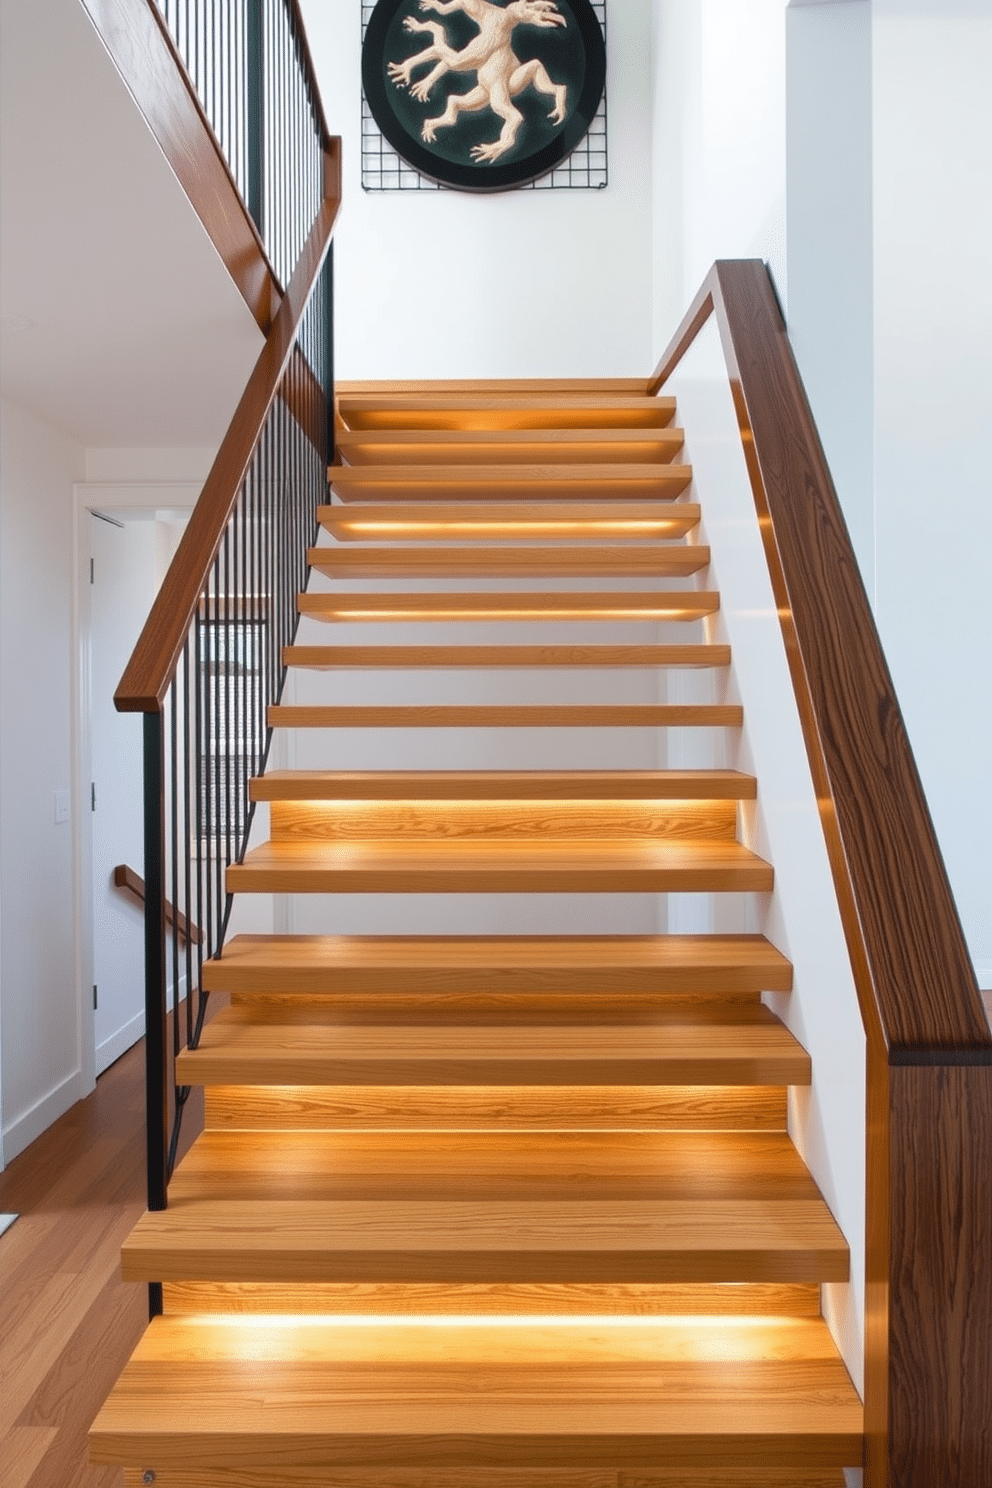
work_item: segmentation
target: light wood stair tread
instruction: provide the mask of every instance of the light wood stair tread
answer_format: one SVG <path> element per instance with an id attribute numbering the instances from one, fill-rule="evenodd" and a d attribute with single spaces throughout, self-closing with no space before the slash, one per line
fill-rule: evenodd
<path id="1" fill-rule="evenodd" d="M 224 1009 L 204 1028 L 198 1049 L 180 1054 L 176 1070 L 180 1083 L 320 1085 L 467 1085 L 490 1086 L 553 1085 L 778 1085 L 810 1083 L 810 1064 L 806 1053 L 782 1024 L 764 1025 L 746 1021 L 659 1026 L 485 1027 L 478 1026 L 342 1025 L 319 1020 L 310 1013 L 306 1021 L 258 1020 L 242 1007 Z"/>
<path id="2" fill-rule="evenodd" d="M 468 502 L 545 501 L 556 504 L 587 499 L 596 503 L 661 501 L 672 503 L 689 486 L 692 476 L 691 466 L 671 462 L 577 462 L 559 461 L 529 464 L 522 462 L 426 465 L 370 463 L 331 467 L 329 478 L 333 492 L 344 502 L 376 502 L 408 500 L 420 504 L 429 500 Z"/>
<path id="3" fill-rule="evenodd" d="M 822 1469 L 860 1462 L 863 1411 L 824 1324 L 816 1319 L 758 1319 L 699 1327 L 697 1319 L 643 1325 L 567 1323 L 544 1328 L 537 1324 L 464 1325 L 438 1330 L 422 1324 L 314 1322 L 304 1327 L 287 1323 L 165 1318 L 154 1320 L 93 1427 L 91 1448 L 95 1462 L 196 1470 L 234 1460 L 255 1467 L 360 1467 L 476 1468 L 484 1484 L 486 1468 L 572 1468 L 655 1473 L 669 1464 L 704 1471 L 739 1465 Z M 259 1410 L 258 1369 L 266 1361 L 265 1409 Z"/>
<path id="4" fill-rule="evenodd" d="M 429 669 L 448 670 L 490 668 L 507 670 L 541 668 L 631 669 L 664 667 L 719 668 L 730 665 L 730 646 L 719 644 L 682 645 L 636 645 L 438 646 L 288 646 L 283 649 L 283 663 L 288 666 L 324 670 L 379 669 Z"/>
<path id="5" fill-rule="evenodd" d="M 573 728 L 664 727 L 739 727 L 743 722 L 742 708 L 733 704 L 670 705 L 666 704 L 590 705 L 544 705 L 538 704 L 462 705 L 426 704 L 418 705 L 270 705 L 266 716 L 271 727 L 312 728 L 569 727 Z"/>
<path id="6" fill-rule="evenodd" d="M 121 1251 L 124 1281 L 183 1280 L 314 1282 L 718 1283 L 847 1281 L 850 1267 L 846 1244 L 822 1199 L 568 1199 L 372 1199 L 361 1185 L 362 1198 L 258 1198 L 259 1183 L 245 1183 L 253 1197 L 235 1200 L 215 1176 L 213 1196 L 177 1197 L 167 1210 L 144 1214 Z"/>
<path id="7" fill-rule="evenodd" d="M 819 1201 L 821 1196 L 786 1132 L 587 1132 L 451 1131 L 301 1132 L 204 1132 L 176 1170 L 170 1190 L 170 1207 L 222 1198 L 271 1202 L 358 1200 L 491 1204 L 536 1202 L 543 1207 L 582 1199 L 604 1205 L 614 1202 L 726 1202 L 740 1198 L 758 1203 Z M 568 1233 L 570 1208 L 561 1209 L 562 1238 Z"/>
<path id="8" fill-rule="evenodd" d="M 221 956 L 203 963 L 203 987 L 214 991 L 312 993 L 334 990 L 361 995 L 406 988 L 412 993 L 481 991 L 584 992 L 714 993 L 790 991 L 793 971 L 788 960 L 761 936 L 425 936 L 260 936 L 240 934 L 227 941 Z"/>
<path id="9" fill-rule="evenodd" d="M 572 464 L 633 463 L 658 463 L 672 460 L 684 447 L 684 431 L 670 424 L 658 429 L 581 429 L 413 430 L 336 430 L 336 455 L 348 464 L 382 464 L 395 465 L 404 461 L 430 466 L 472 463 L 530 464 L 555 462 Z M 342 467 L 339 463 L 328 467 L 329 479 Z"/>
<path id="10" fill-rule="evenodd" d="M 634 592 L 619 590 L 603 592 L 570 590 L 553 592 L 527 591 L 481 593 L 473 591 L 434 593 L 382 593 L 378 592 L 300 593 L 297 603 L 299 613 L 321 621 L 386 622 L 419 620 L 436 621 L 459 620 L 651 622 L 696 620 L 717 612 L 720 600 L 716 592 L 689 590 Z"/>
<path id="11" fill-rule="evenodd" d="M 674 398 L 595 392 L 560 392 L 544 395 L 539 394 L 486 392 L 457 394 L 396 392 L 388 394 L 370 393 L 346 393 L 337 398 L 339 418 L 350 429 L 404 428 L 408 427 L 442 429 L 474 428 L 665 427 L 675 415 Z"/>
<path id="12" fill-rule="evenodd" d="M 462 838 L 447 844 L 442 855 L 433 841 L 333 842 L 268 842 L 249 851 L 241 864 L 232 864 L 227 873 L 228 892 L 334 892 L 347 893 L 572 892 L 583 893 L 766 891 L 773 887 L 772 867 L 746 848 L 731 842 L 656 843 L 636 841 L 532 841 L 500 840 L 496 843 Z"/>
<path id="13" fill-rule="evenodd" d="M 710 564 L 710 548 L 695 544 L 636 546 L 616 544 L 594 547 L 539 546 L 535 547 L 484 546 L 467 547 L 366 547 L 336 548 L 319 546 L 309 550 L 308 561 L 311 567 L 331 578 L 474 577 L 562 576 L 569 577 L 639 576 L 681 577 L 697 573 Z"/>
<path id="14" fill-rule="evenodd" d="M 344 379 L 335 381 L 335 393 L 340 396 L 362 395 L 378 399 L 394 396 L 424 395 L 431 396 L 443 395 L 452 397 L 496 394 L 504 396 L 532 395 L 543 399 L 547 395 L 599 394 L 604 393 L 629 396 L 649 396 L 649 378 L 565 378 L 555 379 L 533 378 L 383 379 Z"/>
<path id="15" fill-rule="evenodd" d="M 528 538 L 554 539 L 566 536 L 570 542 L 601 540 L 605 536 L 632 541 L 687 535 L 699 522 L 700 508 L 696 503 L 678 502 L 659 507 L 658 503 L 625 502 L 621 505 L 590 500 L 580 502 L 546 501 L 488 502 L 481 509 L 478 503 L 399 503 L 342 504 L 318 507 L 319 524 L 341 541 L 396 540 L 400 537 L 433 541 L 463 539 L 467 536 L 488 539 L 515 534 Z"/>
<path id="16" fill-rule="evenodd" d="M 736 770 L 708 770 L 615 771 L 579 770 L 531 771 L 311 771 L 271 770 L 249 782 L 251 800 L 550 800 L 694 800 L 709 799 L 732 800 L 756 799 L 756 778 Z"/>

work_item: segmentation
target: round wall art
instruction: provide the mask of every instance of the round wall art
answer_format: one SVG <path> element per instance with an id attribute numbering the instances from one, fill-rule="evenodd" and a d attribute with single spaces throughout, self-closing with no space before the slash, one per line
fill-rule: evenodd
<path id="1" fill-rule="evenodd" d="M 464 191 L 503 191 L 536 179 L 563 162 L 585 136 L 603 95 L 606 66 L 604 36 L 589 0 L 378 0 L 368 24 L 363 51 L 363 83 L 370 110 L 384 137 L 404 160 L 428 178 Z"/>

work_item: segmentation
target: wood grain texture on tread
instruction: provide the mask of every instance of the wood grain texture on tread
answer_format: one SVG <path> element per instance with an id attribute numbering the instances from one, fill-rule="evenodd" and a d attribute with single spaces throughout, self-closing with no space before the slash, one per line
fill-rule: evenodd
<path id="1" fill-rule="evenodd" d="M 443 430 L 473 429 L 659 428 L 670 424 L 675 412 L 675 399 L 593 393 L 560 393 L 549 395 L 482 393 L 461 395 L 396 393 L 387 395 L 355 393 L 338 397 L 338 412 L 346 428 L 365 430 L 418 428 Z"/>
<path id="2" fill-rule="evenodd" d="M 810 1058 L 783 1025 L 729 1022 L 723 1026 L 710 1025 L 535 1028 L 336 1026 L 311 1019 L 308 1023 L 260 1021 L 240 1007 L 223 1010 L 204 1030 L 197 1049 L 179 1054 L 176 1074 L 181 1084 L 380 1085 L 530 1086 L 807 1085 L 810 1081 Z"/>
<path id="3" fill-rule="evenodd" d="M 336 430 L 336 453 L 346 463 L 328 467 L 329 480 L 342 468 L 372 464 L 400 465 L 406 462 L 432 466 L 477 464 L 656 464 L 672 461 L 684 447 L 684 431 L 669 425 L 661 429 L 555 430 L 354 431 L 343 429 Z"/>
<path id="4" fill-rule="evenodd" d="M 546 937 L 260 936 L 241 934 L 227 941 L 220 956 L 203 963 L 202 978 L 205 990 L 224 992 L 376 995 L 404 989 L 412 994 L 514 993 L 626 994 L 718 994 L 792 990 L 792 964 L 762 936 L 605 936 Z"/>
<path id="5" fill-rule="evenodd" d="M 581 502 L 533 501 L 472 503 L 342 504 L 318 507 L 318 523 L 339 541 L 355 542 L 406 539 L 418 541 L 491 540 L 512 537 L 549 541 L 567 538 L 569 542 L 590 542 L 621 538 L 629 544 L 647 539 L 684 537 L 698 525 L 701 510 L 697 504 L 682 501 L 661 507 L 656 503 L 605 503 L 589 499 Z"/>
<path id="6" fill-rule="evenodd" d="M 476 800 L 480 801 L 649 800 L 740 800 L 757 798 L 756 777 L 734 770 L 595 771 L 591 770 L 521 771 L 303 771 L 273 770 L 250 781 L 250 799 L 255 801 L 302 800 Z"/>
<path id="7" fill-rule="evenodd" d="M 700 572 L 710 564 L 709 547 L 679 544 L 642 546 L 614 544 L 606 547 L 539 546 L 535 547 L 481 546 L 464 548 L 428 547 L 311 548 L 307 556 L 310 566 L 331 579 L 431 577 L 681 577 Z"/>
<path id="8" fill-rule="evenodd" d="M 730 666 L 730 646 L 718 644 L 691 645 L 593 646 L 551 645 L 527 646 L 290 646 L 283 649 L 283 663 L 288 666 L 325 670 L 378 669 L 459 669 L 496 668 L 508 670 L 540 668 L 630 669 L 664 667 L 697 668 L 718 668 Z"/>
<path id="9" fill-rule="evenodd" d="M 391 706 L 360 705 L 351 706 L 273 705 L 266 711 L 269 727 L 304 728 L 583 728 L 741 727 L 744 711 L 737 705 L 541 705 L 537 704 L 465 705 L 430 704 Z"/>
<path id="10" fill-rule="evenodd" d="M 296 604 L 300 614 L 325 622 L 345 621 L 360 622 L 482 620 L 522 621 L 529 620 L 632 622 L 683 621 L 701 619 L 718 611 L 720 600 L 716 592 L 685 590 L 644 592 L 614 591 L 499 592 L 483 593 L 473 591 L 433 593 L 300 593 Z"/>
<path id="11" fill-rule="evenodd" d="M 305 1282 L 653 1282 L 657 1283 L 844 1282 L 850 1276 L 847 1246 L 822 1200 L 651 1201 L 571 1199 L 565 1204 L 535 1200 L 461 1201 L 313 1199 L 247 1200 L 177 1198 L 168 1210 L 145 1214 L 122 1247 L 122 1275 L 125 1281 L 186 1280 Z"/>
<path id="12" fill-rule="evenodd" d="M 207 1085 L 204 1091 L 207 1129 L 221 1131 L 363 1130 L 584 1131 L 784 1131 L 786 1127 L 786 1087 L 765 1086 L 733 1087 L 623 1087 L 583 1086 L 525 1087 L 245 1086 Z"/>
<path id="13" fill-rule="evenodd" d="M 448 843 L 442 856 L 432 842 L 267 843 L 249 851 L 242 863 L 229 866 L 226 877 L 228 892 L 303 893 L 567 893 L 621 893 L 767 891 L 774 887 L 772 866 L 748 850 L 735 843 L 679 843 L 551 841 L 501 841 L 493 845 L 468 839 Z"/>
<path id="14" fill-rule="evenodd" d="M 846 1488 L 842 1470 L 812 1471 L 764 1468 L 757 1472 L 747 1469 L 718 1469 L 702 1472 L 680 1468 L 673 1473 L 655 1471 L 630 1473 L 607 1470 L 591 1471 L 552 1469 L 392 1469 L 388 1472 L 342 1468 L 321 1470 L 319 1488 Z M 156 1475 L 157 1488 L 315 1488 L 313 1471 L 308 1468 L 253 1469 L 252 1467 L 193 1471 L 167 1470 Z M 125 1472 L 125 1488 L 145 1488 L 143 1471 Z"/>
<path id="15" fill-rule="evenodd" d="M 330 485 L 341 502 L 452 501 L 465 502 L 547 501 L 556 504 L 581 500 L 623 502 L 673 501 L 687 489 L 692 479 L 692 467 L 672 462 L 570 462 L 558 460 L 542 464 L 517 462 L 491 464 L 387 465 L 379 463 L 330 467 Z"/>
<path id="16" fill-rule="evenodd" d="M 502 1467 L 657 1474 L 662 1469 L 704 1472 L 739 1467 L 826 1470 L 861 1461 L 862 1408 L 822 1321 L 754 1319 L 700 1330 L 697 1321 L 583 1329 L 581 1325 L 448 1328 L 443 1333 L 410 1325 L 359 1326 L 318 1321 L 304 1329 L 271 1321 L 235 1326 L 214 1320 L 155 1319 L 94 1425 L 90 1447 L 95 1461 L 199 1471 L 221 1465 L 251 1471 L 280 1468 L 472 1469 L 484 1473 Z M 244 1384 L 266 1362 L 265 1411 Z"/>

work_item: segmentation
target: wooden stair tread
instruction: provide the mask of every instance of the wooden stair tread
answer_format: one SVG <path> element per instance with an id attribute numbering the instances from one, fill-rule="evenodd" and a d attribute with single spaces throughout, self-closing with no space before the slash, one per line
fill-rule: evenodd
<path id="1" fill-rule="evenodd" d="M 672 501 L 690 486 L 692 467 L 670 461 L 606 463 L 563 461 L 540 463 L 479 463 L 422 465 L 371 463 L 331 467 L 329 478 L 333 492 L 344 502 L 410 500 L 419 503 L 441 497 L 445 502 L 529 500 L 557 503 L 585 498 L 594 501 Z"/>
<path id="2" fill-rule="evenodd" d="M 315 728 L 566 727 L 574 728 L 663 727 L 739 727 L 743 720 L 742 708 L 736 704 L 672 705 L 541 705 L 537 704 L 463 705 L 426 704 L 420 705 L 271 705 L 266 713 L 270 727 Z"/>
<path id="3" fill-rule="evenodd" d="M 169 1193 L 176 1206 L 218 1199 L 307 1202 L 368 1199 L 378 1202 L 521 1204 L 533 1201 L 543 1206 L 581 1200 L 596 1204 L 752 1201 L 756 1203 L 821 1201 L 814 1182 L 785 1132 L 473 1132 L 313 1132 L 204 1132 L 177 1168 Z M 562 1233 L 568 1232 L 570 1208 L 561 1209 Z"/>
<path id="4" fill-rule="evenodd" d="M 681 1199 L 466 1200 L 257 1197 L 257 1183 L 251 1197 L 177 1197 L 168 1210 L 144 1214 L 122 1247 L 122 1274 L 124 1281 L 187 1280 L 302 1282 L 661 1283 L 819 1283 L 849 1279 L 847 1246 L 823 1200 Z"/>
<path id="5" fill-rule="evenodd" d="M 378 399 L 399 395 L 443 395 L 455 397 L 496 394 L 505 396 L 532 395 L 542 398 L 547 395 L 598 394 L 605 393 L 630 396 L 648 396 L 649 378 L 569 378 L 555 379 L 535 378 L 383 379 L 335 380 L 335 393 L 339 396 L 362 395 Z"/>
<path id="6" fill-rule="evenodd" d="M 479 593 L 474 591 L 433 593 L 300 593 L 297 603 L 299 614 L 323 621 L 372 622 L 410 620 L 543 620 L 629 622 L 701 619 L 719 610 L 719 595 L 715 592 L 688 590 L 633 592 L 618 590 L 605 592 L 585 591 Z"/>
<path id="7" fill-rule="evenodd" d="M 568 645 L 508 646 L 314 646 L 296 645 L 283 648 L 283 663 L 288 666 L 325 670 L 376 669 L 446 669 L 617 668 L 627 669 L 664 667 L 717 668 L 730 666 L 730 646 L 717 644 L 628 646 L 616 645 L 572 646 Z"/>
<path id="8" fill-rule="evenodd" d="M 349 548 L 315 547 L 308 551 L 309 566 L 331 578 L 476 577 L 568 577 L 639 576 L 682 577 L 700 572 L 710 564 L 709 547 L 685 544 L 638 546 L 616 544 L 604 547 L 539 546 L 535 547 L 375 547 Z"/>
<path id="9" fill-rule="evenodd" d="M 483 509 L 476 503 L 372 503 L 359 505 L 345 504 L 318 507 L 317 517 L 322 527 L 341 541 L 395 540 L 401 538 L 439 541 L 472 536 L 490 539 L 514 532 L 529 538 L 558 538 L 565 534 L 570 542 L 600 540 L 605 535 L 631 542 L 647 538 L 686 536 L 699 522 L 700 506 L 683 501 L 661 507 L 656 503 L 625 502 L 621 505 L 590 500 L 580 502 L 548 501 L 487 502 Z"/>
<path id="10" fill-rule="evenodd" d="M 665 427 L 675 415 L 674 398 L 597 392 L 515 393 L 489 391 L 474 393 L 344 393 L 337 398 L 338 415 L 347 428 L 355 429 L 422 428 L 441 429 L 476 428 Z"/>
<path id="11" fill-rule="evenodd" d="M 431 936 L 257 936 L 242 934 L 227 940 L 221 956 L 203 963 L 203 986 L 211 991 L 313 993 L 333 990 L 361 995 L 405 989 L 412 993 L 460 992 L 475 990 L 594 992 L 628 990 L 633 993 L 790 991 L 793 971 L 787 959 L 762 936 L 493 936 L 489 937 Z"/>
<path id="12" fill-rule="evenodd" d="M 823 1322 L 813 1319 L 757 1319 L 720 1325 L 667 1319 L 646 1325 L 565 1323 L 551 1327 L 535 1324 L 461 1325 L 440 1330 L 419 1324 L 314 1321 L 305 1326 L 276 1321 L 158 1318 L 152 1323 L 95 1423 L 89 1441 L 94 1462 L 197 1469 L 236 1460 L 260 1468 L 477 1468 L 511 1467 L 650 1472 L 691 1462 L 693 1471 L 732 1468 L 744 1460 L 755 1467 L 836 1468 L 861 1461 L 862 1408 Z M 265 1409 L 260 1411 L 257 1380 L 260 1360 L 265 1360 Z"/>
<path id="13" fill-rule="evenodd" d="M 745 848 L 733 842 L 666 842 L 553 840 L 488 842 L 463 838 L 446 844 L 443 856 L 433 841 L 268 842 L 249 851 L 241 864 L 232 864 L 227 871 L 228 892 L 453 893 L 468 892 L 568 892 L 585 893 L 767 891 L 774 885 L 771 866 Z"/>
<path id="14" fill-rule="evenodd" d="M 472 463 L 530 464 L 555 462 L 572 464 L 633 463 L 662 463 L 672 460 L 684 447 L 684 431 L 669 424 L 660 429 L 587 429 L 411 430 L 336 430 L 336 455 L 349 465 L 381 464 L 396 465 L 404 461 L 430 466 Z M 328 467 L 329 479 L 343 466 L 338 464 Z"/>
<path id="15" fill-rule="evenodd" d="M 176 1074 L 182 1084 L 389 1085 L 460 1085 L 493 1086 L 554 1085 L 765 1085 L 810 1084 L 810 1058 L 784 1026 L 743 1021 L 714 1024 L 534 1027 L 343 1025 L 318 1020 L 310 1013 L 305 1021 L 258 1020 L 242 1007 L 224 1009 L 204 1028 L 198 1049 L 179 1054 Z"/>
<path id="16" fill-rule="evenodd" d="M 250 781 L 251 800 L 553 800 L 697 800 L 706 799 L 737 800 L 756 799 L 757 787 L 755 777 L 736 770 L 617 771 L 575 770 L 535 771 L 310 771 L 272 770 Z"/>

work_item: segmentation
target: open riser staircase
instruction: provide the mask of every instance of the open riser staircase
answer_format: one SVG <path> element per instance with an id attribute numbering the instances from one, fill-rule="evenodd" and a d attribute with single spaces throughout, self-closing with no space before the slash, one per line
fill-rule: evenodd
<path id="1" fill-rule="evenodd" d="M 810 1084 L 810 1058 L 761 998 L 791 988 L 790 963 L 760 935 L 633 932 L 630 896 L 663 928 L 665 895 L 715 895 L 728 925 L 742 896 L 768 893 L 775 869 L 741 842 L 740 817 L 762 783 L 722 764 L 720 741 L 744 721 L 723 685 L 733 657 L 709 632 L 720 603 L 698 535 L 700 508 L 671 401 L 631 382 L 342 385 L 337 450 L 298 641 L 286 654 L 303 698 L 274 705 L 270 720 L 323 768 L 271 770 L 251 786 L 270 830 L 228 873 L 234 895 L 295 895 L 310 934 L 233 937 L 203 975 L 221 1008 L 178 1062 L 178 1080 L 206 1088 L 206 1129 L 174 1173 L 166 1211 L 145 1214 L 123 1250 L 125 1279 L 163 1283 L 164 1305 L 93 1427 L 92 1456 L 160 1487 L 594 1488 L 838 1488 L 862 1458 L 862 1407 L 820 1312 L 820 1285 L 848 1278 L 848 1246 L 786 1132 L 787 1087 Z M 697 768 L 651 768 L 654 740 L 672 728 L 699 744 Z M 662 680 L 670 668 L 702 677 L 698 701 L 669 703 Z M 513 930 L 509 904 L 525 905 L 526 935 Z"/>

